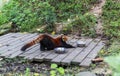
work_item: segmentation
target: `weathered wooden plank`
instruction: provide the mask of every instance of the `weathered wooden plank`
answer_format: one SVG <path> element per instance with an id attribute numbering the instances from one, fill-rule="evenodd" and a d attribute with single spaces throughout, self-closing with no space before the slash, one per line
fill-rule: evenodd
<path id="1" fill-rule="evenodd" d="M 51 62 L 53 62 L 58 64 L 59 63 L 60 64 L 63 59 L 66 58 L 70 53 L 74 51 L 76 48 L 70 48 L 70 49 L 67 49 L 67 53 L 64 53 L 64 54 L 60 54 L 53 59 L 53 58 Z M 78 40 L 76 39 L 76 41 L 74 40 L 74 42 L 72 42 L 72 45 L 78 46 L 76 45 L 76 41 L 82 41 L 82 39 L 81 40 Z M 72 41 L 72 40 L 71 41 Z"/>
<path id="2" fill-rule="evenodd" d="M 12 35 L 10 36 L 5 39 L 0 41 L 0 45 L 1 43 L 4 47 L 5 45 L 9 46 L 13 43 L 17 41 L 17 39 L 21 38 L 22 36 L 26 36 L 25 35 L 18 33 L 14 34 L 10 34 Z"/>
<path id="3" fill-rule="evenodd" d="M 22 55 L 23 53 L 22 57 L 26 58 L 26 56 L 28 56 L 32 54 L 35 54 L 33 53 L 37 51 L 35 50 L 39 50 L 38 46 L 34 47 L 35 48 L 28 50 L 31 52 L 27 53 L 24 54 L 24 53 L 25 52 L 19 51 L 10 56 L 10 58 L 17 57 L 15 56 L 19 57 L 21 56 L 17 56 L 22 53 Z"/>
<path id="4" fill-rule="evenodd" d="M 16 39 L 10 40 L 4 43 L 6 45 L 0 48 L 0 54 L 4 53 L 10 49 L 10 48 L 15 46 L 19 44 L 20 43 L 21 43 L 20 39 L 23 39 L 21 38 L 26 37 L 30 35 L 31 34 L 25 34 L 19 37 L 14 38 Z"/>
<path id="5" fill-rule="evenodd" d="M 2 36 L 0 36 L 0 41 L 1 41 L 8 39 L 11 35 L 15 35 L 11 33 L 10 33 Z M 0 43 L 1 43 L 2 42 L 0 42 Z"/>
<path id="6" fill-rule="evenodd" d="M 42 50 L 41 52 L 39 47 L 38 49 L 38 46 L 37 46 L 33 53 L 26 56 L 25 57 L 26 59 L 33 60 L 34 57 L 40 54 L 41 54 Z"/>
<path id="7" fill-rule="evenodd" d="M 51 52 L 52 53 L 47 56 L 43 58 L 47 61 L 50 61 L 59 55 L 52 50 Z M 72 39 L 67 42 L 68 43 L 72 45 L 77 41 L 76 39 Z"/>
<path id="8" fill-rule="evenodd" d="M 96 39 L 92 41 L 89 45 L 89 46 L 84 49 L 84 51 L 83 51 L 76 56 L 72 61 L 72 63 L 76 64 L 80 64 L 83 60 L 92 50 L 93 49 L 94 49 L 96 45 L 97 45 L 100 40 L 101 39 Z"/>
<path id="9" fill-rule="evenodd" d="M 12 36 L 8 38 L 5 42 L 3 41 L 4 46 L 5 45 L 9 45 L 9 46 L 13 44 L 14 46 L 15 42 L 16 42 L 20 41 L 18 40 L 21 39 L 26 36 L 28 36 L 28 34 L 25 34 L 17 33 L 12 35 L 10 35 Z"/>
<path id="10" fill-rule="evenodd" d="M 34 53 L 26 56 L 24 57 L 29 60 L 33 60 L 34 58 L 35 57 L 43 52 L 44 51 L 40 51 L 39 47 L 38 49 L 36 49 Z"/>
<path id="11" fill-rule="evenodd" d="M 95 48 L 91 51 L 87 57 L 91 58 L 95 58 L 100 50 L 106 45 L 102 42 L 104 41 L 100 41 Z"/>
<path id="12" fill-rule="evenodd" d="M 72 60 L 82 51 L 83 51 L 85 47 L 81 47 L 77 48 L 72 52 L 65 58 L 60 62 L 63 64 L 65 64 L 70 65 Z M 86 46 L 88 46 L 88 44 L 93 40 L 91 39 L 87 39 L 86 42 Z"/>
<path id="13" fill-rule="evenodd" d="M 38 61 L 43 61 L 41 60 L 48 61 L 44 58 L 51 54 L 54 54 L 54 56 L 58 55 L 57 56 L 60 54 L 56 54 L 53 49 L 52 51 L 51 49 L 51 51 L 44 52 L 41 54 L 35 57 L 35 59 L 39 60 L 38 59 L 40 60 Z M 66 43 L 70 43 L 71 42 L 69 41 Z M 73 40 L 74 42 L 75 40 L 76 39 Z M 72 44 L 73 42 L 72 41 L 71 39 Z M 77 41 L 78 40 L 76 40 L 76 41 Z"/>
<path id="14" fill-rule="evenodd" d="M 51 51 L 43 51 L 39 54 L 35 54 L 34 57 L 34 61 L 40 61 L 40 62 L 44 60 L 45 57 L 52 53 L 52 49 Z M 59 35 L 53 35 L 55 36 L 51 35 L 53 37 L 57 37 Z M 35 55 L 36 55 L 36 56 L 35 57 Z M 32 58 L 33 58 L 33 57 L 32 56 Z M 29 59 L 30 59 L 30 58 L 29 57 Z"/>
<path id="15" fill-rule="evenodd" d="M 24 52 L 20 50 L 22 48 L 21 44 L 20 47 L 16 47 L 18 48 L 14 50 L 14 48 L 12 49 L 13 51 L 11 55 L 8 54 L 6 55 L 9 55 L 9 58 L 12 58 L 17 56 L 22 53 Z M 24 42 L 28 42 L 32 40 L 33 40 L 33 38 L 39 37 L 35 35 L 32 37 L 31 37 Z M 17 50 L 17 51 L 16 52 L 16 50 Z"/>
<path id="16" fill-rule="evenodd" d="M 34 57 L 34 60 L 37 61 L 37 60 L 40 61 L 45 61 L 45 59 L 44 58 L 52 53 L 52 51 L 45 51 L 43 52 L 42 52 L 38 55 Z"/>
<path id="17" fill-rule="evenodd" d="M 12 54 L 13 56 L 15 52 L 18 54 L 20 53 L 18 52 L 22 46 L 22 44 L 23 46 L 25 42 L 26 43 L 29 41 L 34 40 L 32 39 L 37 37 L 36 34 L 31 34 L 33 35 L 28 36 L 20 40 L 21 41 L 20 43 L 17 44 L 13 46 L 11 46 L 6 50 L 8 51 L 0 55 L 3 56 L 8 57 L 12 56 L 13 58 Z M 23 42 L 21 40 L 25 41 Z M 19 52 L 22 53 L 22 51 Z"/>
<path id="18" fill-rule="evenodd" d="M 32 59 L 36 54 L 35 54 L 31 56 L 30 54 L 30 58 L 29 55 L 25 58 L 27 58 L 27 57 L 30 59 Z M 16 52 L 12 57 L 16 55 L 18 55 L 22 52 Z M 40 51 L 40 46 L 39 46 L 38 50 L 39 48 L 39 50 L 35 51 L 35 53 L 38 51 Z M 38 37 L 40 35 L 39 33 Z M 55 34 L 54 36 L 56 36 Z M 37 53 L 37 54 L 38 54 L 39 53 Z"/>
<path id="19" fill-rule="evenodd" d="M 89 67 L 91 63 L 91 59 L 87 58 L 85 58 L 84 61 L 83 61 L 78 65 L 84 67 Z"/>
<path id="20" fill-rule="evenodd" d="M 18 42 L 17 44 L 21 42 L 19 40 L 21 38 L 26 36 L 29 36 L 25 34 L 20 34 L 19 33 L 17 34 L 17 33 L 16 34 L 11 34 L 11 37 L 14 36 L 15 38 L 14 38 L 11 40 L 9 37 L 8 39 L 10 39 L 10 40 L 4 42 L 0 48 L 0 54 L 5 53 L 6 51 L 8 51 L 9 47 L 15 46 L 16 44 L 15 43 Z M 11 46 L 11 45 L 13 45 Z M 19 42 L 18 42 L 19 41 Z"/>
<path id="21" fill-rule="evenodd" d="M 50 61 L 54 63 L 60 64 L 63 59 L 68 56 L 71 52 L 75 50 L 75 48 L 70 48 L 72 49 L 67 49 L 68 52 L 63 54 L 60 54 L 53 59 Z"/>
<path id="22" fill-rule="evenodd" d="M 8 37 L 13 33 L 10 33 L 0 36 L 0 40 L 1 40 L 6 37 Z"/>
<path id="23" fill-rule="evenodd" d="M 85 39 L 86 41 L 86 45 L 89 45 L 86 47 L 80 47 L 68 49 L 68 52 L 63 54 L 58 54 L 53 51 L 54 50 L 48 51 L 40 51 L 40 45 L 38 44 L 34 45 L 29 48 L 24 52 L 20 51 L 20 48 L 29 41 L 30 41 L 37 37 L 37 35 L 32 36 L 30 36 L 34 34 L 28 34 L 14 33 L 10 33 L 2 36 L 0 36 L 0 44 L 4 45 L 5 46 L 0 46 L 0 51 L 1 55 L 0 56 L 4 56 L 8 58 L 12 58 L 17 56 L 26 58 L 30 60 L 41 61 L 50 61 L 55 63 L 70 64 L 71 64 L 71 62 L 75 64 L 77 64 L 81 66 L 89 66 L 91 64 L 91 60 L 96 57 L 98 53 L 100 50 L 104 45 L 100 39 L 96 39 L 92 41 L 92 39 Z M 73 45 L 76 41 L 73 41 L 77 39 L 75 39 L 71 40 L 70 39 L 68 43 Z"/>
<path id="24" fill-rule="evenodd" d="M 9 57 L 13 57 L 20 54 L 22 52 L 20 51 L 18 52 L 17 52 L 14 54 Z M 55 34 L 54 36 L 56 36 Z M 32 58 L 31 56 L 30 58 Z"/>
<path id="25" fill-rule="evenodd" d="M 14 40 L 14 37 L 19 37 L 21 35 L 17 33 L 12 33 L 14 34 L 11 33 L 9 34 L 6 36 L 6 35 L 2 38 L 0 38 L 0 44 L 4 46 L 6 43 L 7 42 L 11 41 L 9 40 Z"/>
<path id="26" fill-rule="evenodd" d="M 36 44 L 34 45 L 29 48 L 24 52 L 21 54 L 17 56 L 19 57 L 24 57 L 34 53 L 36 50 L 36 49 L 40 48 L 40 44 Z"/>
<path id="27" fill-rule="evenodd" d="M 57 56 L 59 55 L 55 53 L 54 50 L 51 50 L 51 54 L 47 55 L 49 56 L 44 57 L 45 62 L 46 61 L 50 61 Z"/>
<path id="28" fill-rule="evenodd" d="M 43 61 L 44 60 L 44 56 L 45 57 L 51 53 L 51 51 L 41 51 L 39 54 L 37 51 L 40 51 L 40 47 L 39 50 L 35 51 L 37 52 L 33 55 L 31 56 L 27 56 L 30 58 L 28 59 L 33 59 L 34 57 L 34 61 Z M 55 37 L 59 36 L 57 35 L 51 35 L 49 36 Z"/>
<path id="29" fill-rule="evenodd" d="M 97 45 L 89 54 L 79 65 L 81 66 L 85 66 L 86 67 L 90 66 L 91 62 L 91 60 L 95 58 L 100 50 L 102 49 L 105 44 L 101 41 L 97 44 Z"/>

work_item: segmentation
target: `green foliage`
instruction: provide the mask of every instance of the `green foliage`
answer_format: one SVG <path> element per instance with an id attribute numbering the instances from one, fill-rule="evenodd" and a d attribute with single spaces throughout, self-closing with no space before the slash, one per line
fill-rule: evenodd
<path id="1" fill-rule="evenodd" d="M 114 41 L 110 47 L 108 49 L 109 54 L 106 54 L 111 56 L 112 54 L 112 56 L 115 55 L 119 54 L 120 52 L 120 45 L 119 41 Z"/>
<path id="2" fill-rule="evenodd" d="M 6 33 L 10 32 L 11 27 L 11 23 L 6 23 L 2 25 L 0 25 L 0 35 L 6 34 Z"/>
<path id="3" fill-rule="evenodd" d="M 89 13 L 87 13 L 83 15 L 81 14 L 75 17 L 73 21 L 70 22 L 67 26 L 67 30 L 76 31 L 82 32 L 80 33 L 83 34 L 90 36 L 94 36 L 95 34 L 94 26 L 97 20 L 95 16 Z"/>
<path id="4" fill-rule="evenodd" d="M 107 62 L 110 66 L 110 67 L 113 71 L 112 75 L 113 74 L 112 76 L 120 76 L 120 45 L 119 40 L 115 40 L 115 42 L 114 40 L 112 44 L 108 49 L 108 53 L 107 54 L 108 56 L 104 59 L 106 63 Z"/>
<path id="5" fill-rule="evenodd" d="M 50 72 L 50 76 L 62 76 L 66 73 L 65 72 L 64 68 L 60 67 L 59 68 L 57 64 L 51 64 L 51 68 L 52 70 Z"/>
<path id="6" fill-rule="evenodd" d="M 32 29 L 30 28 L 34 28 L 34 27 L 46 24 L 50 27 L 52 27 L 55 21 L 56 17 L 54 11 L 54 7 L 53 7 L 47 2 L 45 2 L 37 0 L 11 0 L 9 4 L 5 5 L 2 11 L 4 13 L 8 16 L 8 20 L 12 22 L 14 22 L 18 25 L 21 26 L 21 30 L 24 31 L 24 30 L 29 31 Z"/>
<path id="7" fill-rule="evenodd" d="M 60 74 L 63 75 L 65 74 L 64 68 L 60 67 L 57 69 Z"/>
<path id="8" fill-rule="evenodd" d="M 8 22 L 7 17 L 6 15 L 1 12 L 0 13 L 0 25 L 4 24 L 4 23 Z"/>
<path id="9" fill-rule="evenodd" d="M 120 76 L 120 54 L 116 56 L 112 56 L 105 58 L 105 60 L 111 67 L 113 71 L 113 76 Z M 120 51 L 120 50 L 119 49 L 119 51 Z"/>
<path id="10" fill-rule="evenodd" d="M 54 69 L 58 67 L 58 65 L 56 64 L 51 64 L 51 69 Z"/>
<path id="11" fill-rule="evenodd" d="M 30 76 L 30 70 L 31 69 L 27 68 L 26 67 L 25 76 Z"/>
<path id="12" fill-rule="evenodd" d="M 54 30 L 55 22 L 60 22 L 65 21 L 70 18 L 74 18 L 80 14 L 83 15 L 87 12 L 88 12 L 92 5 L 95 1 L 96 0 L 10 0 L 10 1 L 7 5 L 6 4 L 2 10 L 2 14 L 3 12 L 7 18 L 8 21 L 13 22 L 20 26 L 21 27 L 21 31 L 30 31 L 35 28 L 39 26 L 47 25 L 47 29 L 45 30 L 49 31 L 53 31 Z"/>
<path id="13" fill-rule="evenodd" d="M 120 27 L 120 16 L 119 18 L 120 12 L 120 2 L 116 0 L 107 0 L 104 7 L 103 6 L 103 11 L 102 18 L 104 22 L 104 31 L 106 35 L 110 37 L 114 37 L 119 38 L 120 36 L 120 29 L 119 31 Z"/>
<path id="14" fill-rule="evenodd" d="M 85 14 L 83 13 L 88 12 L 91 7 L 93 1 L 89 0 L 48 0 L 48 1 L 51 5 L 55 7 L 55 11 L 57 14 L 57 18 L 59 21 L 66 20 L 69 18 L 74 17 L 79 14 Z"/>

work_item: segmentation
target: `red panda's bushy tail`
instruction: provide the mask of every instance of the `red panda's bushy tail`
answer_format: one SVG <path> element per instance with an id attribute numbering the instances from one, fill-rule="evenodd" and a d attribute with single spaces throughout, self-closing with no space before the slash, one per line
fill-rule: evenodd
<path id="1" fill-rule="evenodd" d="M 39 42 L 41 42 L 39 41 L 43 39 L 42 38 L 44 37 L 40 36 L 39 37 L 26 44 L 21 48 L 21 51 L 25 51 L 26 49 Z"/>

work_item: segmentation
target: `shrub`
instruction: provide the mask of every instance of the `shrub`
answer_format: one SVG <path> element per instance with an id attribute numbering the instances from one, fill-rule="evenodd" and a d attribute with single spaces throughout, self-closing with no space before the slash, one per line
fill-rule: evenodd
<path id="1" fill-rule="evenodd" d="M 31 29 L 32 28 L 33 28 L 40 25 L 47 24 L 48 26 L 52 26 L 55 21 L 56 16 L 55 15 L 54 11 L 54 7 L 51 6 L 48 2 L 44 2 L 37 0 L 11 0 L 9 4 L 5 5 L 3 9 L 3 13 L 4 13 L 8 16 L 8 20 L 15 23 L 20 26 L 21 26 L 22 31 L 27 30 L 25 31 L 30 31 Z"/>
<path id="2" fill-rule="evenodd" d="M 113 72 L 112 73 L 113 75 L 111 76 L 120 76 L 120 45 L 119 40 L 117 41 L 116 39 L 115 42 L 114 40 L 112 44 L 108 49 L 108 53 L 105 54 L 107 54 L 107 58 L 106 56 L 104 60 L 106 60 L 104 61 L 108 63 Z"/>
<path id="3" fill-rule="evenodd" d="M 120 5 L 119 7 L 120 3 L 120 2 L 116 0 L 107 0 L 103 8 L 103 11 L 102 18 L 104 22 L 104 32 L 107 36 L 111 37 L 118 38 L 120 37 L 120 29 L 119 31 L 120 27 L 120 17 L 119 19 L 120 11 Z"/>
<path id="4" fill-rule="evenodd" d="M 70 18 L 74 18 L 80 14 L 83 15 L 87 12 L 88 12 L 92 5 L 96 0 L 10 0 L 10 2 L 3 7 L 2 11 L 7 17 L 7 19 L 8 21 L 16 23 L 17 25 L 21 27 L 21 31 L 30 31 L 34 28 L 39 27 L 37 26 L 47 25 L 47 30 L 51 31 L 54 30 L 55 22 L 61 22 L 65 21 Z"/>
<path id="5" fill-rule="evenodd" d="M 83 15 L 81 14 L 74 18 L 73 19 L 75 20 L 73 20 L 68 24 L 66 28 L 67 28 L 67 32 L 69 30 L 74 31 L 78 31 L 82 34 L 84 34 L 90 36 L 95 36 L 95 33 L 94 26 L 97 20 L 95 16 L 89 13 L 87 13 Z"/>
<path id="6" fill-rule="evenodd" d="M 8 22 L 7 18 L 1 11 L 0 14 L 0 25 L 4 24 L 4 23 Z"/>

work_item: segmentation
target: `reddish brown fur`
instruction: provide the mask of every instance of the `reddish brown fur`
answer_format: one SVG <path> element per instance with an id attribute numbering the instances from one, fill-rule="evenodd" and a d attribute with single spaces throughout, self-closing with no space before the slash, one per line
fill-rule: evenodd
<path id="1" fill-rule="evenodd" d="M 51 40 L 54 45 L 55 43 L 55 47 L 57 47 L 62 45 L 61 42 L 61 38 L 63 37 L 65 41 L 67 40 L 67 36 L 63 35 L 59 36 L 55 38 L 52 37 L 48 35 L 44 34 L 42 35 L 40 35 L 35 39 L 23 46 L 21 50 L 24 51 L 28 48 L 35 44 L 40 42 L 40 41 L 46 37 L 50 39 Z"/>

